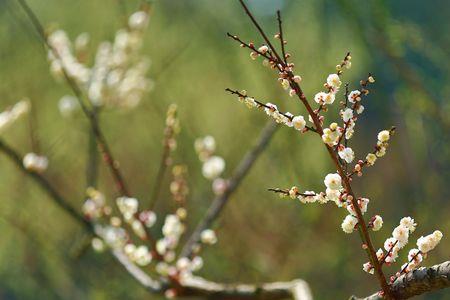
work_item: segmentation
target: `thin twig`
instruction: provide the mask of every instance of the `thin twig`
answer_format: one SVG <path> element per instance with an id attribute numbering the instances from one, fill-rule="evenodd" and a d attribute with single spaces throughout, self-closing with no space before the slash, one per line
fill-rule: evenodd
<path id="1" fill-rule="evenodd" d="M 273 121 L 269 121 L 261 132 L 261 133 L 257 142 L 245 155 L 235 169 L 232 176 L 228 181 L 227 187 L 223 194 L 216 197 L 211 204 L 202 220 L 199 223 L 194 231 L 191 235 L 181 251 L 181 257 L 189 257 L 192 255 L 194 246 L 199 242 L 202 231 L 209 228 L 221 213 L 225 205 L 233 193 L 239 186 L 259 156 L 267 146 L 273 135 L 278 127 Z"/>
<path id="2" fill-rule="evenodd" d="M 285 65 L 287 65 L 287 59 L 285 49 L 285 41 L 283 35 L 282 21 L 280 9 L 277 12 L 277 17 L 279 28 L 279 35 L 281 46 L 282 54 Z"/>

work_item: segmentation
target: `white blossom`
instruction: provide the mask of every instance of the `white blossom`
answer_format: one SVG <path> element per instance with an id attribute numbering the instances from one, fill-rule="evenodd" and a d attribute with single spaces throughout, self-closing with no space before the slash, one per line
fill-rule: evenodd
<path id="1" fill-rule="evenodd" d="M 341 115 L 344 122 L 348 122 L 349 120 L 353 118 L 353 110 L 349 108 L 345 108 L 347 109 L 341 111 Z"/>
<path id="2" fill-rule="evenodd" d="M 123 215 L 126 220 L 131 220 L 138 210 L 138 201 L 136 198 L 126 197 L 120 197 L 115 200 L 120 211 Z"/>
<path id="3" fill-rule="evenodd" d="M 357 109 L 356 108 L 356 112 L 359 114 L 362 114 L 365 108 L 363 105 L 359 105 Z"/>
<path id="4" fill-rule="evenodd" d="M 292 123 L 295 129 L 300 131 L 304 129 L 306 125 L 306 122 L 303 116 L 297 116 L 292 119 Z"/>
<path id="5" fill-rule="evenodd" d="M 103 252 L 105 249 L 105 245 L 103 241 L 99 238 L 96 237 L 91 240 L 91 245 L 94 250 L 94 251 L 99 252 Z"/>
<path id="6" fill-rule="evenodd" d="M 214 231 L 210 229 L 207 229 L 201 232 L 201 239 L 202 243 L 211 245 L 216 243 L 217 242 L 217 238 L 216 235 Z"/>
<path id="7" fill-rule="evenodd" d="M 325 101 L 326 96 L 327 98 L 327 93 L 323 92 L 318 92 L 320 93 L 317 93 L 314 97 L 315 102 L 319 104 L 323 104 Z"/>
<path id="8" fill-rule="evenodd" d="M 358 90 L 353 90 L 355 91 L 351 91 L 348 96 L 348 100 L 352 103 L 353 103 L 357 102 L 361 100 L 361 92 Z"/>
<path id="9" fill-rule="evenodd" d="M 222 157 L 218 156 L 212 156 L 204 163 L 202 169 L 202 173 L 204 177 L 211 180 L 217 178 L 224 171 L 225 167 L 225 161 Z"/>
<path id="10" fill-rule="evenodd" d="M 334 190 L 338 190 L 342 188 L 342 183 L 340 175 L 336 173 L 332 173 L 334 174 L 330 174 L 326 175 L 324 182 L 325 186 L 330 189 Z"/>
<path id="11" fill-rule="evenodd" d="M 369 166 L 370 164 L 370 166 L 374 165 L 375 161 L 377 160 L 377 156 L 375 154 L 371 153 L 369 153 L 368 155 L 367 153 L 366 160 Z"/>
<path id="12" fill-rule="evenodd" d="M 341 81 L 338 75 L 336 74 L 330 74 L 327 78 L 327 84 L 331 87 L 335 88 L 339 88 L 341 85 Z"/>
<path id="13" fill-rule="evenodd" d="M 414 219 L 410 217 L 405 217 L 400 220 L 400 225 L 401 225 L 408 229 L 410 233 L 414 232 L 416 228 L 417 224 L 418 223 L 415 223 Z"/>
<path id="14" fill-rule="evenodd" d="M 417 240 L 417 244 L 418 248 L 422 253 L 426 253 L 434 249 L 440 241 L 443 235 L 438 229 L 431 234 L 424 237 L 424 236 L 421 237 Z"/>
<path id="15" fill-rule="evenodd" d="M 383 220 L 381 216 L 377 215 L 375 215 L 374 218 L 373 223 L 372 221 L 373 226 L 373 228 L 372 226 L 373 231 L 378 231 L 382 228 L 383 222 Z"/>
<path id="16" fill-rule="evenodd" d="M 355 155 L 353 150 L 351 148 L 347 147 L 342 150 L 338 151 L 338 153 L 341 159 L 345 160 L 347 163 L 351 163 L 354 159 Z"/>
<path id="17" fill-rule="evenodd" d="M 138 11 L 134 13 L 129 17 L 128 24 L 130 28 L 136 30 L 140 30 L 144 29 L 147 25 L 149 17 L 147 13 L 144 11 Z"/>
<path id="18" fill-rule="evenodd" d="M 347 215 L 343 221 L 341 225 L 342 228 L 345 233 L 351 233 L 354 231 L 355 227 L 357 224 L 358 223 L 357 218 L 352 215 Z"/>
<path id="19" fill-rule="evenodd" d="M 374 274 L 374 268 L 370 262 L 366 262 L 368 263 L 363 264 L 363 270 L 368 273 L 370 274 Z"/>
<path id="20" fill-rule="evenodd" d="M 378 133 L 378 141 L 383 142 L 381 143 L 387 142 L 390 138 L 390 132 L 388 130 L 384 130 Z"/>
<path id="21" fill-rule="evenodd" d="M 405 246 L 407 244 L 409 236 L 409 229 L 401 225 L 400 225 L 393 229 L 392 235 L 397 241 L 398 239 L 398 246 L 401 248 Z"/>
<path id="22" fill-rule="evenodd" d="M 64 95 L 59 101 L 58 106 L 60 112 L 63 117 L 68 117 L 72 115 L 79 107 L 79 104 L 76 97 L 68 95 Z"/>

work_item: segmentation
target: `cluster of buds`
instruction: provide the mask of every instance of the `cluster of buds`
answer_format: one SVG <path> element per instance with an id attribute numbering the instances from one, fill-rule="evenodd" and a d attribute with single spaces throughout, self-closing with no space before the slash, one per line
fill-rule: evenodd
<path id="1" fill-rule="evenodd" d="M 153 212 L 144 211 L 142 217 L 142 221 L 138 210 L 139 202 L 136 198 L 128 197 L 123 196 L 116 199 L 116 203 L 119 210 L 122 215 L 124 221 L 130 225 L 133 231 L 138 237 L 142 239 L 146 239 L 146 231 L 145 227 L 149 228 L 153 226 L 156 220 L 156 216 L 149 216 Z"/>
<path id="2" fill-rule="evenodd" d="M 39 155 L 35 153 L 28 153 L 24 156 L 23 161 L 23 165 L 27 170 L 32 172 L 41 173 L 45 171 L 48 167 L 49 162 L 47 157 L 42 155 Z"/>
<path id="3" fill-rule="evenodd" d="M 415 231 L 417 225 L 412 217 L 405 217 L 400 220 L 399 226 L 395 227 L 392 233 L 392 237 L 388 238 L 384 243 L 384 250 L 380 248 L 377 252 L 377 256 L 379 264 L 385 264 L 389 265 L 395 262 L 399 255 L 399 251 L 407 245 L 410 234 Z M 424 237 L 423 236 L 417 240 L 417 247 L 410 250 L 408 254 L 408 262 L 402 265 L 400 272 L 396 272 L 396 276 L 391 276 L 391 282 L 394 282 L 401 274 L 409 272 L 417 268 L 426 256 L 428 252 L 434 249 L 440 241 L 443 235 L 440 231 L 437 230 L 431 234 Z M 363 265 L 363 270 L 371 274 L 374 274 L 372 263 L 368 262 Z M 371 221 L 373 227 L 376 228 L 377 216 Z"/>
<path id="4" fill-rule="evenodd" d="M 176 142 L 176 136 L 180 131 L 180 127 L 179 120 L 177 116 L 177 105 L 175 104 L 171 104 L 168 109 L 167 113 L 166 114 L 166 126 L 164 132 L 164 144 L 163 146 L 167 148 L 170 152 L 172 152 L 176 150 L 177 143 Z M 171 163 L 169 162 L 165 162 L 167 165 Z"/>
<path id="5" fill-rule="evenodd" d="M 118 30 L 115 36 L 114 42 L 104 41 L 98 47 L 92 67 L 88 67 L 85 63 L 89 41 L 89 35 L 85 33 L 80 34 L 72 44 L 65 31 L 57 30 L 48 35 L 48 43 L 51 48 L 48 54 L 52 73 L 58 78 L 62 78 L 65 73 L 79 84 L 87 95 L 92 104 L 96 106 L 101 106 L 125 108 L 132 108 L 139 104 L 144 94 L 153 87 L 153 82 L 145 76 L 150 65 L 149 59 L 140 54 L 144 31 L 148 24 L 149 16 L 147 11 L 143 10 L 136 12 L 129 17 L 127 28 Z M 72 99 L 65 96 L 60 101 L 59 108 L 64 116 L 70 115 L 77 107 Z"/>
<path id="6" fill-rule="evenodd" d="M 354 167 L 352 173 L 348 174 L 351 178 L 355 174 L 360 177 L 363 174 L 362 171 L 365 166 L 373 166 L 377 160 L 379 158 L 384 156 L 388 147 L 388 142 L 390 138 L 395 132 L 395 126 L 389 130 L 384 130 L 378 133 L 378 139 L 373 152 L 367 154 L 365 160 L 358 160 Z"/>
<path id="7" fill-rule="evenodd" d="M 30 102 L 27 100 L 22 100 L 17 103 L 11 107 L 4 111 L 0 113 L 0 134 L 1 134 L 13 123 L 30 110 Z"/>
<path id="8" fill-rule="evenodd" d="M 349 51 L 341 62 L 340 64 L 336 65 L 337 74 L 340 75 L 342 74 L 345 69 L 350 69 L 351 67 L 351 56 Z"/>
<path id="9" fill-rule="evenodd" d="M 279 110 L 275 104 L 269 103 L 263 103 L 258 101 L 251 97 L 247 96 L 247 92 L 245 90 L 241 91 L 235 91 L 227 89 L 227 91 L 237 95 L 240 102 L 246 104 L 250 108 L 256 107 L 264 110 L 266 114 L 270 117 L 276 122 L 293 128 L 301 132 L 305 132 L 309 129 L 306 125 L 305 118 L 301 115 L 294 116 L 292 113 L 288 112 L 284 113 Z"/>
<path id="10" fill-rule="evenodd" d="M 131 261 L 135 262 L 137 265 L 141 266 L 145 266 L 151 263 L 152 259 L 152 255 L 147 246 L 143 245 L 137 246 L 135 244 L 131 243 L 127 243 L 123 248 L 124 252 L 128 257 Z"/>
<path id="11" fill-rule="evenodd" d="M 189 189 L 185 178 L 187 173 L 187 167 L 183 165 L 176 165 L 172 168 L 172 172 L 173 178 L 170 184 L 170 191 L 174 200 L 178 206 L 183 207 L 186 201 L 186 197 L 189 193 Z"/>
<path id="12" fill-rule="evenodd" d="M 82 209 L 84 216 L 89 220 L 96 220 L 101 218 L 101 217 L 110 215 L 111 211 L 111 207 L 106 205 L 105 198 L 103 194 L 93 188 L 88 188 L 86 192 L 87 196 L 88 196 L 87 200 L 83 203 Z"/>
<path id="13" fill-rule="evenodd" d="M 202 168 L 202 173 L 205 178 L 209 180 L 213 181 L 212 186 L 215 194 L 220 194 L 224 192 L 227 187 L 227 181 L 219 176 L 224 172 L 226 164 L 224 159 L 220 156 L 214 154 L 216 150 L 216 143 L 214 137 L 210 136 L 207 136 L 202 138 L 198 138 L 195 140 L 194 147 L 198 155 L 200 161 L 203 163 Z"/>

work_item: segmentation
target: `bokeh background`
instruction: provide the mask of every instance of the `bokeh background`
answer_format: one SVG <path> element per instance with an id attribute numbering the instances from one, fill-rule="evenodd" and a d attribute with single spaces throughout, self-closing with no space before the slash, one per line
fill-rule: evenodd
<path id="1" fill-rule="evenodd" d="M 445 0 L 421 1 L 294 0 L 289 1 L 251 0 L 249 5 L 270 34 L 277 32 L 275 10 L 282 9 L 287 46 L 301 75 L 305 92 L 311 98 L 347 51 L 351 51 L 353 66 L 343 77 L 354 87 L 371 71 L 377 80 L 365 104 L 366 110 L 358 124 L 353 146 L 360 158 L 371 150 L 379 130 L 395 125 L 398 129 L 386 156 L 354 183 L 357 193 L 371 199 L 369 214 L 381 214 L 386 222 L 381 231 L 371 236 L 379 247 L 402 216 L 413 216 L 419 225 L 411 240 L 411 247 L 417 238 L 439 228 L 444 234 L 444 240 L 423 264 L 430 265 L 449 259 L 450 210 L 448 182 L 450 178 L 450 144 L 449 61 L 448 50 L 450 46 L 448 4 Z M 210 134 L 216 138 L 219 154 L 226 159 L 228 176 L 257 138 L 266 121 L 265 115 L 247 109 L 224 91 L 226 87 L 245 89 L 255 97 L 275 103 L 285 111 L 304 113 L 303 108 L 285 94 L 276 82 L 276 75 L 259 63 L 251 61 L 247 52 L 225 36 L 227 31 L 258 42 L 262 42 L 236 1 L 200 0 L 166 0 L 153 2 L 149 29 L 146 33 L 144 52 L 153 60 L 149 75 L 155 82 L 154 88 L 135 110 L 104 112 L 101 122 L 134 195 L 148 202 L 158 167 L 166 108 L 171 103 L 178 104 L 182 130 L 174 160 L 189 167 L 189 231 L 195 226 L 213 198 L 210 183 L 201 176 L 201 166 L 193 147 L 194 138 Z M 282 200 L 265 190 L 269 187 L 289 187 L 295 184 L 303 189 L 322 190 L 323 176 L 334 169 L 321 144 L 315 135 L 299 135 L 285 127 L 280 127 L 268 147 L 232 198 L 216 225 L 220 242 L 204 252 L 205 268 L 199 273 L 210 279 L 226 282 L 258 282 L 302 278 L 308 281 L 317 299 L 345 299 L 352 294 L 367 295 L 377 289 L 376 279 L 360 270 L 366 259 L 357 234 L 345 235 L 339 227 L 345 213 L 333 206 L 308 205 Z M 83 246 L 85 235 L 80 227 L 50 201 L 39 188 L 0 154 L 0 299 L 157 299 L 134 282 L 108 254 L 99 254 Z M 81 114 L 66 119 L 59 114 L 57 103 L 61 96 L 70 93 L 65 84 L 56 82 L 49 72 L 45 52 L 27 18 L 14 0 L 0 0 L 0 110 L 26 96 L 33 102 L 33 112 L 1 137 L 23 153 L 31 151 L 33 145 L 50 158 L 50 167 L 46 174 L 75 207 L 81 207 L 84 195 L 88 132 L 88 124 Z M 64 28 L 72 39 L 82 32 L 91 33 L 93 52 L 100 41 L 113 38 L 116 30 L 122 26 L 125 17 L 139 6 L 139 1 L 89 0 L 34 0 L 29 3 L 45 25 Z M 116 196 L 111 179 L 102 163 L 100 171 L 100 189 L 111 201 Z M 157 208 L 161 216 L 173 209 L 165 178 L 164 191 Z M 419 299 L 449 299 L 449 292 L 441 291 Z M 408 253 L 402 251 L 398 264 L 385 269 L 386 273 L 396 272 Z"/>

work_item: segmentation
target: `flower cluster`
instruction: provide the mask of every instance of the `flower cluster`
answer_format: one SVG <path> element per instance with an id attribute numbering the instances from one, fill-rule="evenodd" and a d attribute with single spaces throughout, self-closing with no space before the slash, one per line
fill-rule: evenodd
<path id="1" fill-rule="evenodd" d="M 198 138 L 195 140 L 194 147 L 198 155 L 199 159 L 203 164 L 202 169 L 202 173 L 204 177 L 212 181 L 212 187 L 215 194 L 218 195 L 222 194 L 226 189 L 228 184 L 226 180 L 219 176 L 224 172 L 226 164 L 224 159 L 220 156 L 214 155 L 216 148 L 216 143 L 214 137 L 210 136 L 207 136 L 202 138 Z"/>
<path id="2" fill-rule="evenodd" d="M 91 103 L 96 106 L 101 106 L 125 108 L 132 108 L 139 104 L 143 96 L 153 85 L 152 81 L 145 76 L 150 65 L 149 59 L 140 54 L 143 38 L 143 34 L 149 20 L 148 11 L 140 10 L 129 16 L 128 27 L 117 31 L 113 42 L 103 41 L 98 47 L 92 67 L 86 65 L 87 52 L 89 43 L 89 35 L 85 33 L 80 34 L 72 44 L 65 31 L 57 30 L 51 33 L 48 38 L 48 43 L 51 48 L 48 53 L 48 57 L 51 64 L 50 69 L 57 78 L 62 78 L 64 73 L 79 84 L 87 95 Z M 61 112 L 64 116 L 68 116 L 78 107 L 70 96 L 65 96 L 60 100 L 59 107 Z"/>
<path id="3" fill-rule="evenodd" d="M 409 237 L 415 230 L 417 225 L 412 217 L 405 217 L 400 220 L 399 226 L 395 227 L 392 233 L 392 237 L 388 238 L 384 243 L 384 250 L 380 248 L 377 252 L 378 264 L 385 264 L 389 265 L 395 262 L 399 255 L 399 251 L 407 245 Z M 395 281 L 401 274 L 409 272 L 417 268 L 426 256 L 428 252 L 435 248 L 440 241 L 443 235 L 440 231 L 435 231 L 435 232 L 427 236 L 419 238 L 417 242 L 418 249 L 414 248 L 409 251 L 408 256 L 408 262 L 402 265 L 401 271 L 396 273 L 396 276 L 391 277 L 391 281 Z M 363 265 L 363 270 L 371 274 L 374 273 L 373 265 L 369 261 Z M 373 219 L 372 223 L 376 223 L 376 219 Z"/>
<path id="4" fill-rule="evenodd" d="M 8 109 L 0 113 L 0 134 L 1 134 L 13 123 L 30 110 L 30 102 L 27 100 L 22 100 L 17 103 Z"/>

